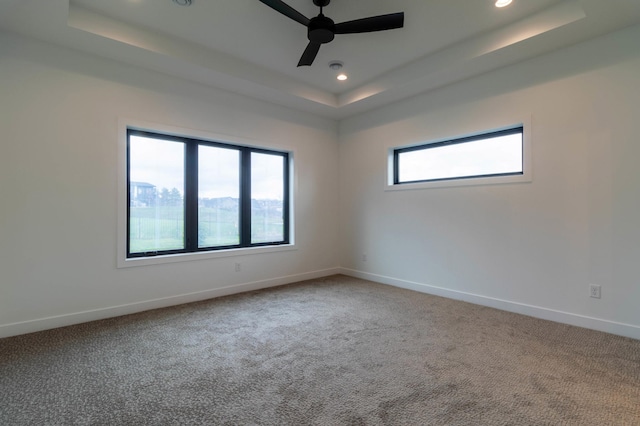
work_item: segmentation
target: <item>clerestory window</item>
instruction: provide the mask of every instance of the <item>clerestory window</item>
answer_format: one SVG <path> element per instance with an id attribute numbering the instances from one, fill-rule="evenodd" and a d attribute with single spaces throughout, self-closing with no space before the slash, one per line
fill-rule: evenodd
<path id="1" fill-rule="evenodd" d="M 393 185 L 398 185 L 428 182 L 523 175 L 525 171 L 523 127 L 517 127 L 509 129 L 415 146 L 393 149 Z"/>

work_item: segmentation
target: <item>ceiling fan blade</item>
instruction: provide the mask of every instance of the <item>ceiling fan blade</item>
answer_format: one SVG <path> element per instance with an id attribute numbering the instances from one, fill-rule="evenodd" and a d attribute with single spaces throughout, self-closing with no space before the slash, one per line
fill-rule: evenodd
<path id="1" fill-rule="evenodd" d="M 402 28 L 404 24 L 404 12 L 398 12 L 400 13 L 389 14 L 349 21 L 341 23 L 335 25 L 335 34 L 343 34 L 362 33 L 379 31 Z"/>
<path id="2" fill-rule="evenodd" d="M 316 57 L 321 45 L 321 43 L 309 42 L 297 66 L 310 66 L 313 62 Z"/>
<path id="3" fill-rule="evenodd" d="M 280 0 L 259 0 L 259 1 L 286 16 L 293 20 L 294 20 L 305 26 L 309 26 L 310 19 L 306 17 L 296 10 L 282 1 Z"/>

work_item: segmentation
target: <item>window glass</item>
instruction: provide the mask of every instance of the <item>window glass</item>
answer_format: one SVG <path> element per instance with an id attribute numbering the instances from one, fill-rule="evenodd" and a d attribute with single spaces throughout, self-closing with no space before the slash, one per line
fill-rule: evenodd
<path id="1" fill-rule="evenodd" d="M 283 156 L 252 152 L 251 157 L 251 243 L 259 243 L 283 241 L 285 237 L 284 218 L 284 163 Z"/>
<path id="2" fill-rule="evenodd" d="M 395 183 L 403 183 L 476 177 L 506 175 L 523 173 L 523 151 L 522 128 L 518 128 L 475 137 L 449 141 L 396 150 L 396 175 Z"/>
<path id="3" fill-rule="evenodd" d="M 236 149 L 230 149 L 204 145 L 198 145 L 198 248 L 206 247 L 238 245 L 240 241 L 240 208 L 239 204 L 240 194 L 240 151 Z"/>
<path id="4" fill-rule="evenodd" d="M 129 148 L 129 184 L 130 188 L 129 207 L 129 252 L 138 253 L 185 249 L 184 194 L 185 190 L 184 169 L 185 148 L 183 143 L 139 136 L 131 136 Z"/>

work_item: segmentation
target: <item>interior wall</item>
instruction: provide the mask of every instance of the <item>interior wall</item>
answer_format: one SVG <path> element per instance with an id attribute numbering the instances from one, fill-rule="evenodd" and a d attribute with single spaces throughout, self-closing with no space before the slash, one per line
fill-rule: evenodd
<path id="1" fill-rule="evenodd" d="M 57 47 L 4 34 L 0 40 L 0 127 L 2 131 L 0 168 L 0 337 L 218 295 L 335 273 L 339 264 L 337 250 L 337 128 L 335 122 L 262 102 Z M 118 269 L 116 263 L 119 135 L 119 119 L 128 119 L 222 135 L 229 140 L 255 141 L 260 146 L 294 150 L 296 176 L 295 209 L 296 250 Z M 235 262 L 241 262 L 241 272 L 235 272 Z"/>
<path id="2" fill-rule="evenodd" d="M 640 107 L 640 27 L 637 26 L 456 84 L 340 123 L 340 190 L 342 261 L 346 273 L 396 285 L 541 317 L 640 338 L 640 289 L 638 267 L 640 256 L 640 227 L 637 220 L 640 209 L 640 142 L 637 129 Z M 529 183 L 396 191 L 384 191 L 388 148 L 492 129 L 529 120 L 531 124 L 534 179 Z M 589 284 L 602 285 L 602 299 L 589 298 Z"/>
<path id="3" fill-rule="evenodd" d="M 640 338 L 640 287 L 637 283 L 640 233 L 635 218 L 640 205 L 640 178 L 636 163 L 640 149 L 634 127 L 640 108 L 640 55 L 636 46 L 640 29 L 635 27 L 510 67 L 341 122 L 339 136 L 332 121 L 53 46 L 0 34 L 0 128 L 2 132 L 0 173 L 0 337 L 296 280 L 341 271 L 396 285 Z M 118 166 L 118 121 L 122 117 L 260 142 L 267 147 L 294 149 L 296 165 L 296 251 L 116 269 Z M 532 183 L 384 192 L 387 148 L 503 126 L 528 119 L 532 129 L 534 179 Z M 588 298 L 588 284 L 602 285 L 602 300 Z M 237 261 L 242 263 L 242 272 L 234 272 Z"/>

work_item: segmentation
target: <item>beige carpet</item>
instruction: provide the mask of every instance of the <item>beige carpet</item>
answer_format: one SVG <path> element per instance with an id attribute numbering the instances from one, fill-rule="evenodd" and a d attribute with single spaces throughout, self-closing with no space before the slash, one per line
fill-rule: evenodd
<path id="1" fill-rule="evenodd" d="M 640 341 L 558 324 L 337 275 L 288 286 L 0 340 L 0 425 L 444 425 L 640 425 Z"/>

